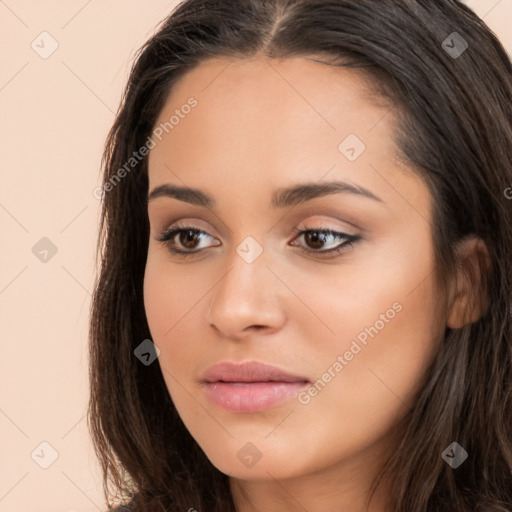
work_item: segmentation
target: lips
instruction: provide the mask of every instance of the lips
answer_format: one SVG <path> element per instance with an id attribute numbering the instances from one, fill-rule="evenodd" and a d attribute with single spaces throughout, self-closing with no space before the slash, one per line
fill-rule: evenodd
<path id="1" fill-rule="evenodd" d="M 226 362 L 215 365 L 208 370 L 202 378 L 206 382 L 283 382 L 309 382 L 306 377 L 291 374 L 282 370 L 278 367 L 253 361 L 244 363 L 237 364 Z"/>
<path id="2" fill-rule="evenodd" d="M 208 397 L 216 405 L 231 412 L 258 412 L 274 406 L 297 394 L 309 384 L 309 380 L 305 377 L 289 373 L 275 366 L 252 361 L 240 364 L 226 362 L 215 365 L 207 370 L 202 379 Z"/>

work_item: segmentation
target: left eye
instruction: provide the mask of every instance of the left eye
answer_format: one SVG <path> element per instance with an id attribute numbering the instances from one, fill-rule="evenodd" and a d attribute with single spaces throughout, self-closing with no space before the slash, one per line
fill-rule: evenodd
<path id="1" fill-rule="evenodd" d="M 351 247 L 359 238 L 358 236 L 350 235 L 325 228 L 320 228 L 318 229 L 310 229 L 298 231 L 298 238 L 303 236 L 307 244 L 313 247 L 313 249 L 309 248 L 303 249 L 309 252 L 325 254 L 325 253 L 344 252 Z M 338 240 L 342 240 L 342 242 L 337 244 L 333 247 L 327 249 L 323 248 L 329 239 L 332 241 Z M 314 249 L 325 249 L 323 250 L 314 250 Z"/>
<path id="2" fill-rule="evenodd" d="M 301 249 L 307 252 L 319 254 L 325 254 L 346 252 L 360 237 L 324 228 L 317 228 L 319 229 L 295 230 L 298 233 L 297 240 L 302 236 L 310 248 L 301 247 Z M 213 238 L 205 232 L 191 226 L 178 226 L 164 232 L 156 240 L 165 245 L 172 254 L 184 256 L 188 256 L 196 254 L 202 251 L 205 247 L 198 247 L 197 242 L 207 237 Z M 328 240 L 332 241 L 339 240 L 343 240 L 333 247 L 326 249 L 324 247 Z"/>

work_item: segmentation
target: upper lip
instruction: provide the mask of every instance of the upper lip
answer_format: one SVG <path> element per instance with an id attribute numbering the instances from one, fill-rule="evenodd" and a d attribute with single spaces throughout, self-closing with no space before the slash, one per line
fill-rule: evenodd
<path id="1" fill-rule="evenodd" d="M 203 377 L 203 382 L 309 382 L 306 377 L 291 374 L 278 367 L 254 361 L 240 363 L 222 362 L 211 367 L 206 371 Z"/>

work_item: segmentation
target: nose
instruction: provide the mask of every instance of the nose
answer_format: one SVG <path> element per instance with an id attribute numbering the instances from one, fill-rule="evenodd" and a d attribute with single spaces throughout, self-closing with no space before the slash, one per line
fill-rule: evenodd
<path id="1" fill-rule="evenodd" d="M 286 318 L 285 308 L 286 288 L 277 276 L 276 270 L 269 267 L 265 251 L 252 262 L 245 261 L 235 250 L 227 263 L 227 269 L 213 289 L 207 316 L 208 325 L 214 329 L 219 335 L 232 340 L 241 340 L 252 336 L 256 333 L 273 332 L 280 329 L 284 323 Z"/>

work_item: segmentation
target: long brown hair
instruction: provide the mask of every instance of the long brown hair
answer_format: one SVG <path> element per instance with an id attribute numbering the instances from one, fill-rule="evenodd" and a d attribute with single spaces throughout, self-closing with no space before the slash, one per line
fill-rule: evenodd
<path id="1" fill-rule="evenodd" d="M 459 329 L 448 329 L 425 378 L 425 382 L 405 420 L 398 447 L 379 476 L 392 476 L 391 498 L 394 512 L 512 511 L 512 279 L 512 65 L 502 45 L 481 19 L 458 0 L 188 0 L 180 4 L 139 51 L 103 154 L 103 184 L 101 221 L 96 256 L 100 264 L 91 305 L 90 334 L 90 397 L 88 423 L 103 472 L 105 497 L 110 508 L 112 499 L 132 502 L 132 510 L 140 512 L 195 510 L 206 512 L 236 511 L 227 477 L 215 468 L 186 429 L 172 403 L 158 364 L 143 365 L 133 353 L 142 340 L 151 338 L 143 303 L 143 280 L 149 239 L 147 158 L 129 161 L 135 151 L 145 145 L 173 85 L 183 75 L 209 57 L 247 58 L 259 53 L 275 58 L 315 55 L 329 64 L 357 68 L 375 88 L 376 96 L 390 101 L 397 121 L 395 137 L 400 155 L 427 183 L 435 205 L 432 225 L 438 275 L 448 283 L 456 270 L 456 243 L 471 234 L 485 240 L 492 262 L 486 286 L 489 308 L 479 320 Z M 470 455 L 460 467 L 453 469 L 440 457 L 444 449 L 456 440 Z"/>

